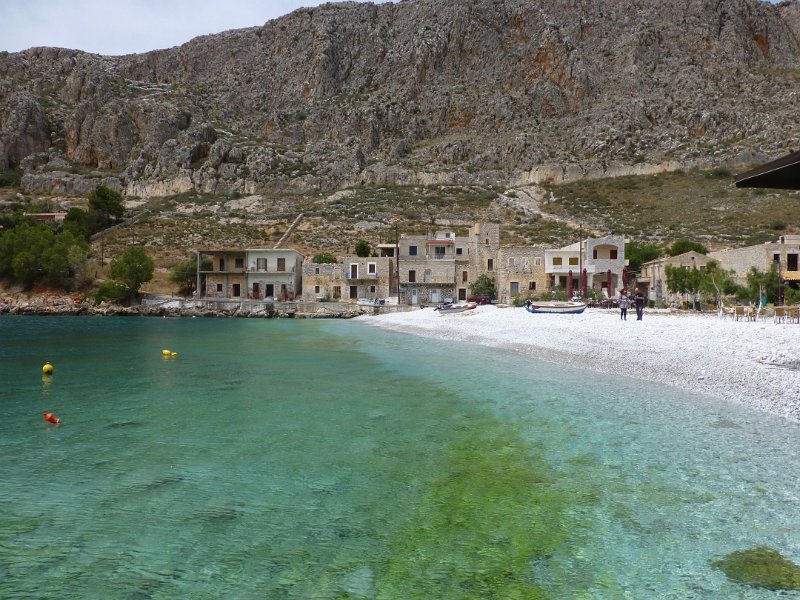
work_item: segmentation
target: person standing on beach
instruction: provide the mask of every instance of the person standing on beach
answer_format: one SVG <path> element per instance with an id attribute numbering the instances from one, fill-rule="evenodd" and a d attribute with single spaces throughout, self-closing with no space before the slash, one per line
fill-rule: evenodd
<path id="1" fill-rule="evenodd" d="M 645 299 L 641 291 L 637 291 L 636 296 L 635 294 L 634 301 L 635 305 L 637 314 L 637 320 L 642 320 L 643 314 L 644 303 Z"/>
<path id="2" fill-rule="evenodd" d="M 627 320 L 627 311 L 629 304 L 629 299 L 625 290 L 623 290 L 620 295 L 619 305 L 620 311 L 621 320 Z"/>

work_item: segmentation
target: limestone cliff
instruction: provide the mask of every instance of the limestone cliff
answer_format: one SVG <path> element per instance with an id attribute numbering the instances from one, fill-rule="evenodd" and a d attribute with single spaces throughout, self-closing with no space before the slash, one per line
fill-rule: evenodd
<path id="1" fill-rule="evenodd" d="M 0 170 L 22 165 L 26 188 L 38 190 L 87 187 L 74 181 L 86 174 L 138 196 L 164 195 L 191 190 L 216 193 L 331 189 L 359 185 L 503 182 L 509 184 L 657 170 L 677 165 L 755 160 L 800 146 L 798 79 L 800 75 L 800 4 L 795 0 L 774 5 L 757 0 L 473 0 L 405 0 L 395 4 L 340 3 L 299 10 L 265 25 L 196 38 L 180 47 L 121 57 L 106 57 L 66 49 L 38 48 L 15 54 L 0 53 Z"/>

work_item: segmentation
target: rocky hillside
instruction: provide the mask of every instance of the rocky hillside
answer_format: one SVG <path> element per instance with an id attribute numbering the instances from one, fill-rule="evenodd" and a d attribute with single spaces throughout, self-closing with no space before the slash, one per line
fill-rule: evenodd
<path id="1" fill-rule="evenodd" d="M 110 58 L 67 49 L 37 48 L 14 54 L 0 53 L 0 170 L 22 167 L 24 191 L 50 193 L 84 193 L 102 181 L 133 196 L 148 197 L 193 192 L 212 194 L 268 194 L 393 185 L 517 185 L 669 170 L 689 165 L 747 164 L 800 147 L 800 2 L 793 0 L 776 5 L 754 0 L 405 0 L 394 4 L 341 3 L 300 10 L 261 26 L 197 38 L 177 48 Z"/>

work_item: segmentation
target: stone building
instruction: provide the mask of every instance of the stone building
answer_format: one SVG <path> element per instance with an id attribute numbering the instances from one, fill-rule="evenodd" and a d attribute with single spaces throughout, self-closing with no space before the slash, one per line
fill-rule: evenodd
<path id="1" fill-rule="evenodd" d="M 656 307 L 662 307 L 681 302 L 684 299 L 681 294 L 674 294 L 669 292 L 666 281 L 666 267 L 680 267 L 688 269 L 696 268 L 702 271 L 713 259 L 709 256 L 694 251 L 690 251 L 673 257 L 662 257 L 642 264 L 637 279 L 637 288 L 641 290 L 649 300 L 653 301 Z"/>
<path id="2" fill-rule="evenodd" d="M 269 249 L 219 250 L 200 250 L 198 258 L 198 283 L 199 297 L 236 300 L 293 300 L 301 294 L 301 274 L 303 255 L 292 249 L 275 248 Z M 212 267 L 208 270 L 202 270 L 201 256 L 210 259 Z M 201 285 L 204 278 L 205 286 Z"/>
<path id="3" fill-rule="evenodd" d="M 515 297 L 520 296 L 526 297 L 541 294 L 548 289 L 548 279 L 545 269 L 545 250 L 540 248 L 526 247 L 500 247 L 497 253 L 496 278 L 497 301 L 501 303 L 512 303 Z"/>
<path id="4" fill-rule="evenodd" d="M 783 282 L 795 283 L 800 282 L 800 265 L 798 261 L 800 254 L 800 235 L 786 235 L 773 242 L 740 248 L 711 252 L 707 255 L 718 262 L 721 268 L 734 271 L 737 283 L 742 284 L 746 282 L 747 272 L 753 267 L 761 271 L 769 271 L 772 262 L 777 261 Z"/>
<path id="5" fill-rule="evenodd" d="M 302 270 L 303 276 L 303 295 L 303 301 L 338 300 L 352 301 L 385 299 L 389 298 L 394 280 L 394 268 L 393 259 L 386 257 L 360 257 L 353 255 L 337 256 L 339 262 L 335 264 L 325 264 L 305 263 Z"/>
<path id="6" fill-rule="evenodd" d="M 399 251 L 398 262 L 400 303 L 413 305 L 438 303 L 452 301 L 456 298 L 456 242 L 455 233 L 448 231 L 438 231 L 434 234 L 425 236 L 415 235 L 401 235 L 399 242 Z"/>

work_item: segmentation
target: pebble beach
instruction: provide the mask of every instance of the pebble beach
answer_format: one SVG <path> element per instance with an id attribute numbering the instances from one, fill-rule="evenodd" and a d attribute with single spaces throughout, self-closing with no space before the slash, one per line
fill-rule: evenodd
<path id="1" fill-rule="evenodd" d="M 627 320 L 621 320 L 618 310 L 588 309 L 583 314 L 530 314 L 523 308 L 486 305 L 464 313 L 442 315 L 430 307 L 411 312 L 357 317 L 370 325 L 406 333 L 508 349 L 544 360 L 641 380 L 644 384 L 654 382 L 712 396 L 800 422 L 800 325 L 793 323 L 776 323 L 771 319 L 752 321 L 736 321 L 716 314 L 646 309 L 642 321 L 637 321 L 635 311 L 629 311 Z"/>

